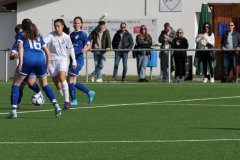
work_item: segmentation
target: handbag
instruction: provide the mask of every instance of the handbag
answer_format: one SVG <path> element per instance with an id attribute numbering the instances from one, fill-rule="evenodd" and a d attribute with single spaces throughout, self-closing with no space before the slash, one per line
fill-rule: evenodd
<path id="1" fill-rule="evenodd" d="M 132 51 L 132 57 L 135 59 L 138 55 L 139 51 Z M 138 44 L 135 44 L 134 49 L 138 49 L 140 48 L 136 45 Z"/>
<path id="2" fill-rule="evenodd" d="M 204 39 L 203 39 L 199 41 L 197 45 L 197 48 L 200 49 L 204 49 L 206 47 L 207 43 Z"/>

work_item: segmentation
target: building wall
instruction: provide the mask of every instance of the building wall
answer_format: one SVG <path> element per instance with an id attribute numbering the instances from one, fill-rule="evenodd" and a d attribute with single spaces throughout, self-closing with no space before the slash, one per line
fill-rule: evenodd
<path id="1" fill-rule="evenodd" d="M 183 28 L 185 36 L 188 40 L 189 44 L 189 48 L 195 48 L 195 44 L 194 40 L 197 33 L 198 21 L 199 12 L 201 11 L 201 6 L 204 1 L 196 0 L 182 0 L 182 12 L 159 12 L 159 0 L 146 0 L 146 16 L 145 13 L 145 0 L 106 0 L 102 1 L 98 0 L 41 0 L 22 0 L 18 1 L 17 16 L 17 22 L 19 23 L 25 18 L 29 18 L 35 23 L 42 34 L 45 35 L 53 30 L 52 23 L 52 19 L 61 18 L 68 19 L 72 19 L 76 16 L 80 16 L 84 19 L 100 19 L 104 14 L 108 14 L 107 15 L 104 20 L 111 19 L 157 19 L 157 23 L 158 27 L 157 34 L 159 35 L 162 29 L 165 22 L 169 22 L 174 29 Z M 136 64 L 135 60 L 130 58 L 128 62 L 128 74 L 132 75 L 136 74 Z M 112 74 L 113 70 L 113 57 L 107 60 L 106 66 L 103 71 L 104 74 Z M 228 0 L 206 0 L 206 2 L 217 3 L 236 3 L 240 0 L 231 0 L 231 2 Z M 159 63 L 157 68 L 153 68 L 153 75 L 159 75 L 160 70 Z M 89 58 L 89 66 L 88 70 L 91 71 L 93 70 L 93 60 Z M 189 51 L 187 55 L 192 55 L 195 53 Z M 122 71 L 121 64 L 120 65 L 119 75 Z M 81 74 L 86 74 L 82 70 Z M 149 71 L 146 73 L 149 74 Z"/>
<path id="2" fill-rule="evenodd" d="M 16 13 L 14 12 L 0 12 L 0 18 L 1 16 L 0 23 L 0 50 L 11 49 L 15 39 L 14 40 L 15 34 L 14 30 L 16 23 Z M 6 56 L 5 51 L 0 51 L 0 80 L 6 80 L 6 75 L 8 80 L 9 77 L 12 77 L 15 71 L 16 65 L 17 64 L 16 60 L 12 61 L 9 60 L 10 51 L 6 52 L 8 53 Z M 7 68 L 7 75 L 6 72 L 6 66 Z M 7 58 L 7 62 L 6 60 Z M 7 63 L 7 67 L 6 65 Z"/>

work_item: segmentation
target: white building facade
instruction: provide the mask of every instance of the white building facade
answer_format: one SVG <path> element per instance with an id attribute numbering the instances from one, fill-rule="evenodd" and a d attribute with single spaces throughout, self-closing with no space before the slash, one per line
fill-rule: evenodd
<path id="1" fill-rule="evenodd" d="M 138 19 L 142 20 L 149 19 L 156 20 L 156 24 L 157 26 L 153 33 L 156 38 L 153 40 L 155 44 L 158 44 L 157 39 L 163 27 L 164 23 L 169 22 L 173 29 L 176 30 L 182 28 L 185 36 L 188 40 L 190 49 L 195 48 L 195 38 L 197 34 L 198 26 L 198 21 L 203 1 L 197 0 L 18 0 L 17 5 L 16 18 L 4 19 L 6 26 L 10 21 L 13 22 L 20 23 L 25 18 L 31 19 L 37 26 L 42 35 L 46 35 L 53 30 L 53 19 L 62 18 L 68 20 L 72 20 L 74 17 L 79 16 L 88 20 L 106 20 L 104 21 L 113 20 L 131 20 Z M 14 41 L 14 27 L 11 22 L 11 26 L 4 30 L 4 32 L 0 38 L 6 42 L 0 44 L 0 49 L 11 48 Z M 113 71 L 114 61 L 113 54 L 109 54 L 106 64 L 102 72 L 107 75 L 112 75 Z M 136 66 L 136 60 L 135 60 L 129 56 L 128 65 L 128 70 L 127 75 L 137 75 Z M 216 0 L 204 0 L 208 3 L 238 3 L 239 0 Z M 94 70 L 94 63 L 90 53 L 89 52 L 88 67 L 88 74 Z M 159 76 L 160 70 L 159 59 L 158 61 L 158 66 L 153 69 L 152 74 L 155 76 Z M 11 66 L 8 66 L 9 70 L 13 70 L 13 72 L 9 72 L 8 77 L 12 77 L 17 63 L 11 63 Z M 118 74 L 121 75 L 122 71 L 122 64 L 120 61 Z M 86 75 L 85 68 L 83 68 L 79 75 Z M 3 74 L 4 68 L 3 62 L 1 65 L 1 74 Z M 4 58 L 4 54 L 1 51 L 1 62 Z M 190 51 L 189 50 L 188 55 L 194 55 L 194 52 Z M 13 14 L 11 13 L 4 13 L 0 12 L 0 17 L 4 14 Z M 150 69 L 147 69 L 147 74 L 150 75 Z M 0 79 L 5 79 L 4 76 L 0 75 Z M 0 30 L 2 30 L 2 22 L 1 23 Z M 108 29 L 108 24 L 105 25 Z M 135 36 L 133 36 L 133 37 L 135 41 Z"/>

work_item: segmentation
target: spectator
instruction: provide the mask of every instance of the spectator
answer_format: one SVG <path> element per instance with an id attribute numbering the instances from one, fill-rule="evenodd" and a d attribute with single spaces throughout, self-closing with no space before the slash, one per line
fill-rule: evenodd
<path id="1" fill-rule="evenodd" d="M 146 75 L 146 68 L 148 61 L 148 56 L 150 55 L 150 51 L 139 51 L 136 56 L 137 58 L 137 73 L 138 71 L 139 82 L 148 82 L 145 77 Z M 147 29 L 145 25 L 142 25 L 140 28 L 140 34 L 136 36 L 136 43 L 138 48 L 141 49 L 150 49 L 152 45 L 152 39 L 150 35 L 148 34 Z"/>
<path id="2" fill-rule="evenodd" d="M 237 82 L 236 71 L 236 60 L 238 52 L 240 45 L 240 35 L 238 32 L 234 31 L 235 26 L 234 22 L 230 22 L 229 25 L 229 30 L 224 32 L 222 35 L 221 44 L 221 48 L 226 52 L 223 53 L 224 69 L 224 76 L 226 80 L 229 75 L 228 69 L 229 65 L 231 65 L 233 68 L 233 80 L 235 83 L 239 83 Z M 225 51 L 227 49 L 234 49 L 237 51 Z M 230 62 L 231 64 L 229 64 Z"/>
<path id="3" fill-rule="evenodd" d="M 197 42 L 195 43 L 200 43 L 201 40 L 205 41 L 206 45 L 204 48 L 205 49 L 209 49 L 213 48 L 215 41 L 214 34 L 212 33 L 211 24 L 209 22 L 205 22 L 202 27 L 202 34 L 198 34 L 195 41 Z M 206 66 L 209 66 L 211 79 L 210 80 L 211 83 L 215 83 L 214 82 L 213 68 L 212 61 L 214 61 L 212 54 L 213 55 L 212 51 L 200 51 L 199 56 L 200 57 L 200 61 L 202 61 L 203 67 L 204 80 L 202 81 L 205 83 L 207 83 L 208 80 L 207 75 L 207 71 L 208 67 Z"/>
<path id="4" fill-rule="evenodd" d="M 173 54 L 175 65 L 175 72 L 176 70 L 175 77 L 175 82 L 179 82 L 180 83 L 185 81 L 185 63 L 187 55 L 187 51 L 174 51 Z M 172 48 L 177 49 L 187 49 L 189 45 L 187 40 L 184 36 L 183 28 L 182 30 L 181 28 L 177 30 L 177 37 L 173 39 L 173 41 Z"/>
<path id="5" fill-rule="evenodd" d="M 158 42 L 161 43 L 161 49 L 167 49 L 171 48 L 172 42 L 175 37 L 176 37 L 176 33 L 174 29 L 171 27 L 169 23 L 165 23 L 164 26 L 164 30 L 162 30 L 160 35 L 158 39 Z M 163 75 L 161 80 L 159 81 L 162 82 L 167 82 L 168 74 L 167 69 L 168 67 L 169 51 L 161 51 L 159 55 L 159 57 L 161 61 L 161 70 L 163 71 Z M 174 69 L 172 59 L 172 55 L 171 57 L 171 66 L 172 64 L 171 71 L 175 70 Z"/>
<path id="6" fill-rule="evenodd" d="M 104 21 L 100 21 L 99 20 L 98 25 L 90 34 L 88 38 L 90 42 L 91 40 L 92 42 L 92 49 L 105 49 L 106 51 L 110 50 L 111 46 L 111 40 L 109 31 L 106 29 Z M 97 78 L 96 82 L 102 82 L 102 75 L 101 71 L 103 68 L 106 62 L 106 52 L 104 51 L 94 51 L 94 57 L 95 69 L 91 74 L 91 81 L 94 82 L 94 76 L 96 76 L 97 74 L 98 80 Z"/>
<path id="7" fill-rule="evenodd" d="M 112 45 L 113 49 L 132 49 L 134 42 L 133 44 L 133 39 L 131 34 L 126 30 L 126 24 L 127 23 L 123 22 L 120 24 L 120 28 L 122 28 L 116 32 L 114 36 L 112 41 Z M 127 66 L 128 52 L 130 51 L 116 51 L 115 54 L 114 68 L 113 72 L 113 76 L 111 80 L 108 82 L 116 82 L 116 79 L 118 71 L 118 66 L 121 58 L 122 58 L 123 64 L 122 81 L 122 82 L 126 82 L 125 81 L 127 70 Z"/>

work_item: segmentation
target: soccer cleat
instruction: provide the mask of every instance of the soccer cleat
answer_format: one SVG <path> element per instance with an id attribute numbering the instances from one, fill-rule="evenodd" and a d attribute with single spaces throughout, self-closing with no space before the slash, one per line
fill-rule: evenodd
<path id="1" fill-rule="evenodd" d="M 102 78 L 100 78 L 95 81 L 97 82 L 102 82 Z"/>
<path id="2" fill-rule="evenodd" d="M 88 94 L 88 102 L 89 104 L 92 103 L 93 99 L 94 99 L 95 93 L 94 91 L 89 91 Z"/>
<path id="3" fill-rule="evenodd" d="M 54 105 L 55 111 L 55 117 L 60 117 L 61 115 L 61 109 L 58 104 L 56 104 Z"/>
<path id="4" fill-rule="evenodd" d="M 71 106 L 77 106 L 78 105 L 78 101 L 75 99 L 71 101 Z"/>
<path id="5" fill-rule="evenodd" d="M 67 110 L 70 109 L 71 105 L 71 103 L 69 102 L 65 102 L 63 109 L 63 110 Z"/>
<path id="6" fill-rule="evenodd" d="M 11 111 L 6 117 L 6 119 L 10 119 L 17 118 L 17 112 L 13 112 Z"/>

